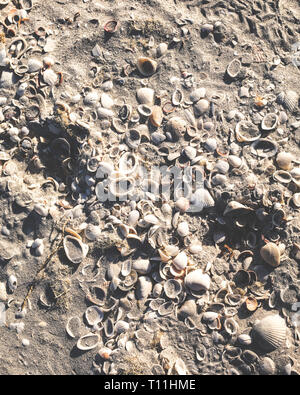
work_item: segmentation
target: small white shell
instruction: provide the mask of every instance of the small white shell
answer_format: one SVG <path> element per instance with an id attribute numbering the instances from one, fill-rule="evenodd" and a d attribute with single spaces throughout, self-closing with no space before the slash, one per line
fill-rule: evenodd
<path id="1" fill-rule="evenodd" d="M 190 203 L 188 199 L 182 196 L 178 199 L 177 199 L 175 203 L 175 207 L 181 211 L 182 213 L 187 211 L 190 205 Z"/>
<path id="2" fill-rule="evenodd" d="M 215 203 L 214 200 L 210 194 L 207 190 L 203 188 L 198 188 L 192 196 L 191 199 L 191 205 L 188 211 L 191 212 L 200 212 L 204 209 L 206 208 L 213 207 Z"/>
<path id="3" fill-rule="evenodd" d="M 246 334 L 240 334 L 237 338 L 238 341 L 241 345 L 246 346 L 250 345 L 252 343 L 252 339 L 250 335 Z"/>
<path id="4" fill-rule="evenodd" d="M 205 97 L 206 93 L 206 88 L 202 87 L 203 88 L 198 88 L 195 90 L 191 92 L 190 96 L 190 100 L 194 103 L 198 102 L 201 99 Z"/>
<path id="5" fill-rule="evenodd" d="M 137 99 L 140 104 L 145 104 L 151 106 L 154 104 L 154 97 L 155 93 L 153 89 L 144 87 L 145 88 L 139 88 L 137 91 Z"/>
<path id="6" fill-rule="evenodd" d="M 16 276 L 12 274 L 12 275 L 9 276 L 8 281 L 8 287 L 12 293 L 13 292 L 16 290 L 17 286 L 17 280 Z"/>
<path id="7" fill-rule="evenodd" d="M 90 350 L 94 348 L 99 344 L 100 338 L 99 334 L 90 332 L 80 337 L 76 344 L 78 349 L 81 350 L 85 351 Z"/>
<path id="8" fill-rule="evenodd" d="M 199 117 L 208 111 L 210 104 L 208 100 L 206 99 L 201 99 L 193 106 L 194 108 L 195 116 L 198 117 Z"/>
<path id="9" fill-rule="evenodd" d="M 43 74 L 43 79 L 46 84 L 50 86 L 53 86 L 57 84 L 58 82 L 58 76 L 53 70 L 49 68 L 50 69 L 46 69 Z"/>
<path id="10" fill-rule="evenodd" d="M 81 333 L 81 321 L 78 316 L 73 316 L 68 319 L 66 326 L 66 331 L 68 335 L 72 338 L 76 338 L 80 337 Z"/>
<path id="11" fill-rule="evenodd" d="M 143 275 L 149 273 L 151 269 L 151 264 L 149 259 L 141 259 L 141 258 L 134 261 L 133 260 L 132 268 L 138 273 Z"/>
<path id="12" fill-rule="evenodd" d="M 81 263 L 82 261 L 86 256 L 88 252 L 89 246 L 81 242 L 82 241 L 77 238 L 72 236 L 66 236 L 64 239 L 63 244 L 65 253 L 67 257 L 72 263 L 77 264 Z"/>
<path id="13" fill-rule="evenodd" d="M 280 169 L 285 170 L 290 170 L 291 168 L 293 157 L 290 153 L 286 152 L 279 152 L 276 158 L 276 162 Z"/>
<path id="14" fill-rule="evenodd" d="M 232 318 L 230 317 L 226 319 L 224 323 L 224 328 L 229 335 L 232 336 L 236 334 L 238 331 L 239 327 L 238 323 Z"/>
<path id="15" fill-rule="evenodd" d="M 107 109 L 111 109 L 114 105 L 114 101 L 108 94 L 104 93 L 103 92 L 100 99 L 102 107 Z"/>
<path id="16" fill-rule="evenodd" d="M 152 282 L 149 276 L 141 276 L 138 278 L 137 285 L 137 289 L 136 291 L 137 295 L 137 299 L 141 299 L 143 300 L 147 298 L 151 292 L 152 290 Z"/>
<path id="17" fill-rule="evenodd" d="M 185 278 L 185 285 L 189 288 L 194 291 L 208 290 L 210 287 L 211 280 L 208 274 L 204 274 L 201 269 L 197 269 L 195 270 L 190 272 Z"/>
<path id="18" fill-rule="evenodd" d="M 97 306 L 96 305 L 92 305 L 87 308 L 84 314 L 86 320 L 88 324 L 88 325 L 92 326 L 96 325 L 103 320 L 104 314 L 102 310 Z"/>
<path id="19" fill-rule="evenodd" d="M 291 182 L 292 181 L 292 177 L 290 173 L 284 170 L 278 170 L 273 173 L 273 178 L 274 180 L 284 184 L 287 184 Z"/>
<path id="20" fill-rule="evenodd" d="M 164 291 L 167 297 L 171 299 L 173 299 L 178 295 L 179 295 L 182 290 L 182 288 L 181 284 L 178 280 L 174 279 L 170 279 L 166 281 L 164 285 Z"/>
<path id="21" fill-rule="evenodd" d="M 267 113 L 263 118 L 261 122 L 261 126 L 262 130 L 269 131 L 275 129 L 278 123 L 278 115 L 274 113 Z"/>
<path id="22" fill-rule="evenodd" d="M 177 227 L 177 232 L 180 237 L 184 237 L 188 236 L 190 232 L 189 230 L 189 226 L 187 222 L 186 221 L 182 221 L 184 222 L 179 223 Z"/>
<path id="23" fill-rule="evenodd" d="M 122 320 L 121 320 L 117 322 L 114 327 L 115 331 L 115 333 L 119 335 L 120 334 L 128 331 L 129 329 L 129 323 Z"/>
<path id="24" fill-rule="evenodd" d="M 28 72 L 31 73 L 38 72 L 43 67 L 43 63 L 37 59 L 33 58 L 30 58 L 28 62 Z"/>
<path id="25" fill-rule="evenodd" d="M 188 258 L 185 252 L 183 251 L 182 251 L 173 259 L 173 263 L 177 270 L 182 270 L 187 266 Z"/>
<path id="26" fill-rule="evenodd" d="M 228 162 L 231 166 L 235 168 L 239 168 L 242 164 L 242 159 L 240 157 L 233 155 L 229 155 L 228 158 Z"/>
<path id="27" fill-rule="evenodd" d="M 233 59 L 228 65 L 226 71 L 229 77 L 233 79 L 237 77 L 241 69 L 241 62 L 237 59 Z"/>
<path id="28" fill-rule="evenodd" d="M 178 358 L 175 363 L 173 368 L 176 374 L 181 375 L 186 375 L 188 374 L 187 371 L 184 361 L 180 358 Z"/>

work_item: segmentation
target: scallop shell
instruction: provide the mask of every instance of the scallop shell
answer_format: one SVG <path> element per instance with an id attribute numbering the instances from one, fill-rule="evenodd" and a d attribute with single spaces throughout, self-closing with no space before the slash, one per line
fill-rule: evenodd
<path id="1" fill-rule="evenodd" d="M 79 350 L 85 351 L 90 350 L 94 348 L 99 344 L 100 338 L 99 334 L 94 333 L 90 332 L 80 337 L 76 345 Z"/>
<path id="2" fill-rule="evenodd" d="M 66 236 L 64 239 L 63 244 L 65 253 L 67 257 L 72 263 L 77 264 L 81 263 L 82 261 L 86 256 L 88 252 L 89 246 L 81 242 L 78 238 L 71 236 Z"/>
<path id="3" fill-rule="evenodd" d="M 147 298 L 151 292 L 152 290 L 152 282 L 150 277 L 146 276 L 142 276 L 138 278 L 137 285 L 136 293 L 137 295 L 137 299 L 141 299 L 143 300 Z"/>
<path id="4" fill-rule="evenodd" d="M 153 89 L 145 87 L 143 88 L 139 88 L 136 93 L 138 102 L 141 104 L 145 104 L 151 106 L 153 105 L 154 101 L 154 97 L 155 93 Z"/>
<path id="5" fill-rule="evenodd" d="M 297 92 L 290 90 L 286 92 L 283 97 L 282 103 L 286 109 L 290 111 L 292 113 L 296 110 L 298 106 L 299 96 Z"/>
<path id="6" fill-rule="evenodd" d="M 239 75 L 241 68 L 241 62 L 237 59 L 233 59 L 228 65 L 226 71 L 228 76 L 233 79 L 237 77 Z"/>
<path id="7" fill-rule="evenodd" d="M 278 123 L 278 115 L 274 113 L 267 113 L 263 118 L 261 122 L 261 129 L 265 131 L 269 131 L 275 129 Z"/>
<path id="8" fill-rule="evenodd" d="M 278 315 L 269 315 L 254 324 L 253 329 L 253 338 L 263 349 L 268 350 L 273 350 L 283 346 L 286 340 L 287 336 L 287 328 L 285 322 L 285 320 Z"/>
<path id="9" fill-rule="evenodd" d="M 264 261 L 273 267 L 275 267 L 279 266 L 280 262 L 280 251 L 278 247 L 275 243 L 271 242 L 269 242 L 261 248 L 260 253 L 260 254 Z"/>
<path id="10" fill-rule="evenodd" d="M 195 270 L 190 272 L 185 278 L 185 285 L 189 288 L 194 291 L 209 290 L 211 281 L 209 275 L 205 273 L 203 273 L 201 269 L 197 269 Z"/>
<path id="11" fill-rule="evenodd" d="M 143 76 L 148 77 L 152 75 L 156 72 L 157 66 L 157 62 L 152 59 L 145 57 L 140 57 L 137 62 L 137 66 L 138 70 Z"/>
<path id="12" fill-rule="evenodd" d="M 92 305 L 87 308 L 84 314 L 84 316 L 88 324 L 88 325 L 92 326 L 96 325 L 103 320 L 104 314 L 102 310 L 97 306 L 96 305 Z"/>

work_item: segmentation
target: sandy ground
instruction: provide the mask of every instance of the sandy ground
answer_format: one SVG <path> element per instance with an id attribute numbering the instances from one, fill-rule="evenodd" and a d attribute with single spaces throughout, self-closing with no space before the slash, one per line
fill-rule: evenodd
<path id="1" fill-rule="evenodd" d="M 237 107 L 245 112 L 250 105 L 238 96 L 240 86 L 246 81 L 253 95 L 276 94 L 290 89 L 299 92 L 299 69 L 293 62 L 295 43 L 300 42 L 299 26 L 300 8 L 298 0 L 274 1 L 208 1 L 152 0 L 116 1 L 72 0 L 48 1 L 34 0 L 32 9 L 28 15 L 29 20 L 21 24 L 20 31 L 29 33 L 41 26 L 48 30 L 55 46 L 50 54 L 55 60 L 54 70 L 63 74 L 63 81 L 46 100 L 46 111 L 50 116 L 53 109 L 53 102 L 67 93 L 71 97 L 92 86 L 94 69 L 98 66 L 101 76 L 113 81 L 113 88 L 110 93 L 118 106 L 123 102 L 136 104 L 135 91 L 144 83 L 160 94 L 170 97 L 184 72 L 191 73 L 197 84 L 225 98 L 219 105 L 225 114 Z M 6 326 L 0 327 L 0 374 L 43 374 L 56 375 L 108 373 L 110 368 L 97 356 L 98 348 L 85 352 L 76 349 L 77 339 L 70 339 L 65 330 L 68 317 L 79 316 L 81 321 L 87 307 L 86 296 L 90 283 L 86 280 L 89 275 L 94 282 L 93 273 L 81 274 L 85 265 L 97 266 L 99 273 L 95 283 L 107 286 L 106 271 L 110 262 L 118 263 L 118 256 L 114 251 L 103 257 L 89 242 L 90 252 L 79 266 L 71 266 L 60 247 L 57 252 L 51 256 L 59 242 L 64 224 L 63 220 L 53 221 L 51 217 L 39 219 L 31 215 L 33 201 L 24 211 L 13 205 L 17 194 L 25 201 L 19 181 L 26 176 L 29 180 L 27 185 L 42 183 L 45 176 L 60 177 L 61 169 L 48 160 L 49 171 L 42 172 L 28 171 L 29 157 L 14 161 L 16 166 L 10 175 L 1 177 L 1 224 L 10 230 L 8 235 L 1 234 L 0 241 L 2 259 L 0 278 L 4 283 L 12 272 L 18 277 L 18 287 L 9 297 L 13 299 L 6 313 Z M 111 371 L 132 374 L 154 374 L 153 365 L 160 365 L 158 356 L 162 351 L 159 341 L 163 337 L 163 349 L 174 346 L 174 352 L 182 358 L 190 374 L 228 374 L 234 366 L 220 360 L 227 344 L 215 345 L 210 332 L 200 336 L 198 330 L 190 330 L 180 321 L 170 316 L 151 334 L 149 342 L 141 343 L 130 352 L 123 351 L 113 357 L 114 367 Z M 283 240 L 288 249 L 284 263 L 269 274 L 270 288 L 278 290 L 292 282 L 299 287 L 299 262 L 291 256 L 293 244 L 299 242 L 300 227 L 299 210 L 290 210 L 293 220 Z M 191 228 L 204 243 L 204 251 L 198 261 L 203 265 L 216 260 L 217 254 L 212 238 L 212 231 L 205 216 L 190 216 L 185 213 Z M 287 365 L 292 361 L 294 371 L 300 368 L 299 343 L 292 334 L 289 346 L 267 354 L 253 346 L 248 348 L 258 353 L 260 360 L 266 355 L 274 360 L 277 373 L 284 373 Z M 166 54 L 158 59 L 158 70 L 151 78 L 143 80 L 134 70 L 137 57 L 144 55 L 153 56 L 155 48 L 161 43 L 167 43 L 169 48 Z M 282 135 L 274 133 L 275 141 L 287 139 L 284 148 L 299 157 L 300 129 L 284 125 Z M 234 56 L 242 60 L 244 78 L 229 82 L 224 76 L 227 66 Z M 64 194 L 51 188 L 28 191 L 32 199 L 49 202 L 65 198 Z M 242 331 L 271 310 L 265 302 L 253 315 L 239 314 L 237 319 Z M 50 255 L 45 271 L 37 280 L 30 296 L 25 317 L 20 319 L 15 316 L 27 293 L 28 287 Z M 205 23 L 222 22 L 225 27 L 220 39 L 212 34 L 202 35 L 201 28 Z M 45 253 L 40 257 L 33 256 L 31 249 L 26 247 L 29 239 L 45 238 Z M 259 360 L 250 365 L 243 360 L 234 368 L 242 374 L 260 374 Z M 220 120 L 215 134 L 223 140 L 222 146 L 226 148 L 228 132 L 233 126 Z M 200 364 L 195 355 L 195 346 L 203 343 L 210 356 L 206 364 Z M 109 130 L 103 130 L 103 153 L 113 143 L 118 143 L 118 137 Z M 103 25 L 113 17 L 119 24 L 117 32 L 109 36 L 104 33 Z M 145 306 L 139 309 L 135 306 L 132 311 L 139 319 L 132 321 L 137 328 L 147 310 Z M 218 274 L 225 277 L 232 270 L 229 261 L 223 260 Z M 12 174 L 18 174 L 18 180 L 13 182 L 9 192 L 5 191 L 5 183 Z M 86 217 L 81 215 L 69 224 L 74 229 L 79 229 Z M 11 323 L 24 321 L 24 329 L 19 333 L 14 329 L 8 329 Z M 102 54 L 96 59 L 91 52 L 97 44 Z M 93 129 L 97 141 L 97 132 L 103 126 L 95 121 Z M 299 120 L 299 114 L 290 115 L 290 124 Z M 42 58 L 46 55 L 33 51 L 30 55 Z M 2 258 L 10 249 L 12 259 Z M 97 211 L 100 217 L 105 210 L 98 206 Z M 34 134 L 44 133 L 35 125 Z M 281 312 L 281 306 L 277 305 L 272 312 Z M 190 87 L 182 90 L 187 98 Z M 126 67 L 134 73 L 124 75 Z M 244 179 L 237 183 L 242 190 Z M 50 302 L 47 308 L 47 291 Z M 30 340 L 24 347 L 24 339 Z M 53 303 L 53 295 L 58 296 Z M 127 313 L 125 301 L 123 309 Z"/>

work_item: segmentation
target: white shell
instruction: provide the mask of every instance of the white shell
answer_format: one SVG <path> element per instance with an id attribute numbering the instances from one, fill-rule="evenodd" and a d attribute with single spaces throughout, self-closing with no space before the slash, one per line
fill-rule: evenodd
<path id="1" fill-rule="evenodd" d="M 95 106 L 99 101 L 99 95 L 97 91 L 93 90 L 90 90 L 85 96 L 83 100 L 83 103 L 86 105 L 91 106 Z"/>
<path id="2" fill-rule="evenodd" d="M 292 154 L 291 154 L 288 152 L 281 152 L 279 153 L 278 153 L 276 158 L 276 162 L 279 168 L 283 170 L 289 170 L 291 169 L 291 165 L 293 158 Z"/>
<path id="3" fill-rule="evenodd" d="M 238 75 L 240 71 L 241 67 L 241 62 L 237 59 L 233 59 L 228 65 L 226 70 L 229 77 L 234 78 L 236 78 Z"/>
<path id="4" fill-rule="evenodd" d="M 17 280 L 16 276 L 12 274 L 12 275 L 9 276 L 8 281 L 8 286 L 11 292 L 14 292 L 16 290 L 17 286 Z"/>
<path id="5" fill-rule="evenodd" d="M 144 87 L 146 88 L 139 88 L 137 91 L 137 99 L 140 104 L 145 104 L 151 106 L 154 104 L 154 95 L 155 93 L 153 89 Z"/>
<path id="6" fill-rule="evenodd" d="M 81 333 L 81 321 L 78 316 L 73 316 L 68 319 L 66 326 L 66 331 L 68 335 L 72 338 L 76 338 L 80 337 Z"/>
<path id="7" fill-rule="evenodd" d="M 103 107 L 99 106 L 96 111 L 99 119 L 108 119 L 113 117 L 114 116 L 114 112 L 110 109 L 107 109 Z"/>
<path id="8" fill-rule="evenodd" d="M 292 181 L 292 177 L 290 173 L 284 170 L 279 170 L 274 172 L 273 177 L 274 180 L 279 182 L 282 183 L 287 184 L 291 182 Z"/>
<path id="9" fill-rule="evenodd" d="M 135 260 L 132 264 L 132 268 L 138 273 L 143 275 L 149 273 L 151 269 L 151 264 L 149 260 L 150 259 L 140 259 L 142 258 Z"/>
<path id="10" fill-rule="evenodd" d="M 4 282 L 0 282 L 0 302 L 5 302 L 7 301 L 7 297 L 6 284 Z"/>
<path id="11" fill-rule="evenodd" d="M 198 102 L 201 99 L 205 97 L 206 93 L 206 88 L 202 87 L 203 88 L 198 88 L 195 90 L 191 92 L 190 96 L 190 100 L 194 103 Z"/>
<path id="12" fill-rule="evenodd" d="M 190 272 L 185 278 L 185 285 L 189 288 L 194 291 L 207 290 L 209 290 L 211 281 L 209 276 L 208 274 L 204 274 L 201 269 L 197 269 L 195 270 Z"/>
<path id="13" fill-rule="evenodd" d="M 66 236 L 64 239 L 63 244 L 65 253 L 67 257 L 72 263 L 77 264 L 81 263 L 82 261 L 86 256 L 88 252 L 89 247 L 78 239 L 72 236 Z"/>
<path id="14" fill-rule="evenodd" d="M 179 223 L 177 227 L 177 231 L 178 235 L 182 237 L 187 237 L 185 236 L 189 235 L 190 231 L 189 230 L 189 226 L 187 222 L 186 221 L 182 221 L 184 222 Z"/>
<path id="15" fill-rule="evenodd" d="M 217 172 L 222 174 L 226 174 L 229 170 L 229 165 L 227 161 L 223 160 L 218 160 L 215 165 L 213 169 L 213 172 Z"/>
<path id="16" fill-rule="evenodd" d="M 236 334 L 238 332 L 239 326 L 237 322 L 232 318 L 230 317 L 231 318 L 227 318 L 224 323 L 224 328 L 228 334 L 232 336 Z"/>
<path id="17" fill-rule="evenodd" d="M 94 348 L 99 344 L 100 338 L 99 334 L 90 332 L 80 337 L 76 344 L 78 349 L 81 350 L 85 351 L 90 350 Z"/>
<path id="18" fill-rule="evenodd" d="M 183 270 L 187 265 L 188 259 L 186 253 L 183 251 L 182 251 L 173 259 L 173 263 L 177 270 Z"/>
<path id="19" fill-rule="evenodd" d="M 114 101 L 108 94 L 104 93 L 102 93 L 100 100 L 103 108 L 110 109 L 114 106 Z"/>
<path id="20" fill-rule="evenodd" d="M 208 311 L 204 313 L 203 312 L 202 319 L 205 322 L 211 322 L 215 320 L 219 317 L 219 314 L 216 312 L 212 312 Z"/>
<path id="21" fill-rule="evenodd" d="M 278 122 L 278 115 L 274 113 L 267 113 L 262 120 L 261 125 L 262 130 L 269 131 L 273 129 L 277 126 Z"/>
<path id="22" fill-rule="evenodd" d="M 52 86 L 56 85 L 58 82 L 58 76 L 53 70 L 49 68 L 44 71 L 43 76 L 44 81 L 47 85 Z"/>
<path id="23" fill-rule="evenodd" d="M 166 281 L 164 285 L 164 291 L 167 297 L 171 299 L 175 298 L 175 297 L 181 293 L 182 289 L 181 283 L 178 280 L 174 279 L 170 279 Z"/>
<path id="24" fill-rule="evenodd" d="M 104 314 L 102 310 L 97 306 L 96 305 L 92 305 L 87 308 L 84 314 L 86 320 L 88 324 L 88 325 L 92 326 L 96 325 L 103 320 Z"/>
<path id="25" fill-rule="evenodd" d="M 250 345 L 252 343 L 252 339 L 250 335 L 246 334 L 240 334 L 237 338 L 238 341 L 241 345 L 246 346 Z"/>
<path id="26" fill-rule="evenodd" d="M 142 300 L 147 298 L 151 292 L 152 290 L 152 282 L 149 276 L 142 276 L 138 278 L 137 285 L 137 298 Z"/>
<path id="27" fill-rule="evenodd" d="M 182 196 L 178 199 L 177 199 L 175 203 L 175 207 L 179 209 L 182 212 L 186 212 L 188 209 L 190 205 L 190 203 L 188 199 Z"/>
<path id="28" fill-rule="evenodd" d="M 116 334 L 120 334 L 128 331 L 129 329 L 129 323 L 122 320 L 118 321 L 115 325 L 114 329 Z"/>
<path id="29" fill-rule="evenodd" d="M 195 116 L 198 117 L 199 117 L 208 111 L 210 104 L 208 100 L 206 99 L 200 99 L 195 105 L 194 103 L 194 108 Z"/>
<path id="30" fill-rule="evenodd" d="M 200 212 L 204 209 L 206 208 L 213 207 L 215 203 L 214 200 L 210 194 L 207 190 L 203 188 L 198 188 L 192 196 L 191 199 L 191 205 L 188 211 L 191 212 Z"/>
<path id="31" fill-rule="evenodd" d="M 253 327 L 253 336 L 256 342 L 263 348 L 267 350 L 272 350 L 283 346 L 286 340 L 287 336 L 287 329 L 286 325 L 285 320 L 278 315 L 270 315 L 265 317 L 261 320 L 255 323 Z"/>
<path id="32" fill-rule="evenodd" d="M 138 222 L 140 215 L 138 210 L 133 210 L 129 213 L 127 223 L 128 221 L 128 225 L 133 226 L 135 226 Z"/>
<path id="33" fill-rule="evenodd" d="M 187 370 L 184 361 L 182 359 L 178 358 L 175 363 L 173 368 L 176 373 L 176 374 L 181 375 L 187 375 Z"/>
<path id="34" fill-rule="evenodd" d="M 161 43 L 157 46 L 156 51 L 156 56 L 159 57 L 163 56 L 168 50 L 168 45 L 165 43 Z"/>
<path id="35" fill-rule="evenodd" d="M 228 158 L 228 163 L 234 168 L 239 168 L 242 164 L 242 159 L 240 157 L 233 155 L 229 155 Z"/>
<path id="36" fill-rule="evenodd" d="M 298 106 L 299 96 L 297 92 L 290 90 L 286 92 L 283 99 L 283 104 L 285 107 L 287 109 L 292 113 L 296 110 Z"/>
<path id="37" fill-rule="evenodd" d="M 31 73 L 37 72 L 43 67 L 43 63 L 37 59 L 33 58 L 30 58 L 28 62 L 28 72 Z"/>

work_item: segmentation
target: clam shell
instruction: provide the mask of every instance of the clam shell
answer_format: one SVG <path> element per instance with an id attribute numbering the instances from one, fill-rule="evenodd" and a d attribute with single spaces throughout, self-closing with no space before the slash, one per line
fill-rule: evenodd
<path id="1" fill-rule="evenodd" d="M 96 110 L 97 114 L 99 119 L 109 119 L 113 117 L 114 116 L 114 112 L 110 109 L 107 109 L 103 107 L 99 106 L 98 106 Z"/>
<path id="2" fill-rule="evenodd" d="M 167 51 L 168 49 L 168 45 L 165 43 L 161 43 L 157 46 L 156 51 L 156 56 L 159 57 L 163 56 Z"/>
<path id="3" fill-rule="evenodd" d="M 77 316 L 73 316 L 68 319 L 66 326 L 66 331 L 68 335 L 72 338 L 79 338 L 81 334 L 81 321 L 79 317 Z"/>
<path id="4" fill-rule="evenodd" d="M 136 93 L 138 102 L 141 104 L 143 104 L 151 106 L 154 104 L 154 97 L 155 93 L 153 89 L 145 87 L 143 88 L 139 88 Z"/>
<path id="5" fill-rule="evenodd" d="M 269 315 L 254 324 L 253 329 L 253 338 L 263 349 L 268 350 L 273 350 L 283 346 L 286 340 L 287 336 L 287 328 L 285 322 L 285 320 L 278 315 Z"/>
<path id="6" fill-rule="evenodd" d="M 104 323 L 103 327 L 105 335 L 109 338 L 113 336 L 115 332 L 114 325 L 114 321 L 110 318 L 108 318 Z"/>
<path id="7" fill-rule="evenodd" d="M 58 80 L 59 80 L 58 74 L 53 71 L 53 70 L 49 68 L 45 70 L 42 75 L 43 77 L 44 82 L 48 85 L 52 87 L 58 84 Z"/>
<path id="8" fill-rule="evenodd" d="M 159 315 L 164 316 L 171 315 L 173 313 L 174 309 L 174 302 L 172 301 L 168 301 L 164 303 L 158 308 L 158 311 Z"/>
<path id="9" fill-rule="evenodd" d="M 186 121 L 181 118 L 176 116 L 177 117 L 174 117 L 170 118 L 166 125 L 166 128 L 167 130 L 173 137 L 178 138 L 184 134 L 186 130 L 187 126 Z"/>
<path id="10" fill-rule="evenodd" d="M 114 327 L 115 333 L 119 335 L 120 334 L 128 331 L 129 329 L 129 323 L 125 321 L 121 320 L 117 322 L 116 323 Z"/>
<path id="11" fill-rule="evenodd" d="M 179 223 L 177 227 L 177 232 L 180 237 L 187 237 L 185 236 L 189 235 L 190 231 L 189 230 L 189 226 L 187 222 L 186 221 L 182 221 L 184 222 Z"/>
<path id="12" fill-rule="evenodd" d="M 261 122 L 261 129 L 267 131 L 274 130 L 278 123 L 278 115 L 274 113 L 267 113 L 263 118 Z"/>
<path id="13" fill-rule="evenodd" d="M 153 126 L 157 127 L 161 126 L 163 118 L 163 114 L 162 110 L 160 106 L 155 106 L 152 108 L 152 112 L 149 118 L 150 121 Z"/>
<path id="14" fill-rule="evenodd" d="M 163 287 L 165 293 L 168 298 L 172 299 L 176 298 L 176 296 L 180 294 L 182 290 L 181 282 L 175 279 L 170 279 L 166 281 Z"/>
<path id="15" fill-rule="evenodd" d="M 176 268 L 178 270 L 183 270 L 187 265 L 188 260 L 187 256 L 184 251 L 181 251 L 173 260 L 173 264 Z"/>
<path id="16" fill-rule="evenodd" d="M 211 207 L 213 207 L 215 204 L 214 200 L 210 194 L 207 189 L 202 188 L 198 188 L 192 196 L 190 202 L 191 204 L 189 210 L 188 208 L 188 212 L 200 212 L 204 209 Z"/>
<path id="17" fill-rule="evenodd" d="M 106 93 L 102 93 L 101 97 L 100 98 L 101 104 L 103 108 L 110 109 L 114 106 L 114 100 Z"/>
<path id="18" fill-rule="evenodd" d="M 283 170 L 290 170 L 292 165 L 293 156 L 290 153 L 286 152 L 281 152 L 279 153 L 278 153 L 276 158 L 276 162 L 279 168 Z"/>
<path id="19" fill-rule="evenodd" d="M 96 325 L 103 320 L 104 314 L 102 310 L 97 306 L 96 305 L 92 305 L 87 308 L 84 314 L 84 316 L 88 324 L 88 325 L 92 326 Z"/>
<path id="20" fill-rule="evenodd" d="M 271 358 L 267 357 L 263 357 L 259 363 L 259 368 L 260 372 L 264 375 L 274 375 L 276 371 L 276 366 L 274 362 Z"/>
<path id="21" fill-rule="evenodd" d="M 239 75 L 241 68 L 241 62 L 237 59 L 233 59 L 228 65 L 226 71 L 228 76 L 233 79 L 237 77 Z"/>
<path id="22" fill-rule="evenodd" d="M 141 258 L 134 261 L 133 260 L 132 267 L 137 273 L 145 275 L 146 274 L 150 272 L 151 268 L 151 264 L 149 259 L 141 259 Z"/>
<path id="23" fill-rule="evenodd" d="M 76 345 L 79 350 L 85 351 L 90 350 L 94 348 L 99 344 L 100 338 L 99 334 L 94 333 L 90 332 L 80 337 Z"/>
<path id="24" fill-rule="evenodd" d="M 137 156 L 135 154 L 128 152 L 127 152 L 120 157 L 119 164 L 119 169 L 122 175 L 126 175 L 127 176 L 131 175 L 135 173 L 138 167 L 138 163 L 139 163 Z"/>
<path id="25" fill-rule="evenodd" d="M 256 156 L 268 158 L 273 156 L 277 154 L 278 148 L 276 143 L 268 139 L 262 139 L 262 138 L 255 141 L 251 144 L 251 153 L 255 155 Z"/>
<path id="26" fill-rule="evenodd" d="M 12 274 L 12 275 L 9 276 L 8 281 L 8 287 L 11 292 L 14 292 L 16 290 L 17 286 L 17 280 L 16 276 Z"/>
<path id="27" fill-rule="evenodd" d="M 43 66 L 43 63 L 37 59 L 33 58 L 30 58 L 28 62 L 28 71 L 29 73 L 33 73 L 37 72 L 41 70 Z"/>
<path id="28" fill-rule="evenodd" d="M 88 252 L 89 246 L 81 242 L 78 238 L 71 236 L 66 236 L 64 239 L 63 244 L 65 253 L 67 257 L 72 263 L 77 264 L 81 263 L 82 261 L 86 256 Z"/>
<path id="29" fill-rule="evenodd" d="M 152 290 L 152 282 L 150 277 L 146 276 L 142 276 L 138 278 L 137 285 L 136 293 L 137 299 L 141 299 L 143 300 L 147 298 L 150 294 Z"/>
<path id="30" fill-rule="evenodd" d="M 241 345 L 246 346 L 251 345 L 252 343 L 252 339 L 250 335 L 246 334 L 240 334 L 237 338 L 238 341 Z"/>
<path id="31" fill-rule="evenodd" d="M 206 94 L 206 88 L 202 87 L 200 87 L 191 92 L 190 96 L 190 100 L 194 103 L 197 103 L 199 100 L 204 98 Z"/>
<path id="32" fill-rule="evenodd" d="M 152 59 L 145 57 L 140 57 L 137 62 L 137 66 L 138 70 L 143 76 L 148 77 L 152 75 L 156 72 L 157 66 L 157 62 Z"/>
<path id="33" fill-rule="evenodd" d="M 147 118 L 151 116 L 152 112 L 152 108 L 149 106 L 145 104 L 140 104 L 137 109 L 138 113 L 143 117 Z"/>
<path id="34" fill-rule="evenodd" d="M 195 300 L 191 299 L 187 300 L 183 303 L 183 304 L 177 311 L 177 315 L 179 319 L 184 320 L 185 318 L 195 316 L 197 313 L 197 306 Z"/>
<path id="35" fill-rule="evenodd" d="M 195 116 L 198 117 L 202 116 L 204 114 L 209 110 L 210 104 L 208 100 L 206 99 L 200 99 L 198 102 L 193 105 L 194 109 Z"/>
<path id="36" fill-rule="evenodd" d="M 287 184 L 291 182 L 292 181 L 292 177 L 290 173 L 284 170 L 278 170 L 273 173 L 273 178 L 274 180 L 284 184 Z"/>
<path id="37" fill-rule="evenodd" d="M 204 274 L 201 269 L 197 269 L 195 270 L 190 272 L 185 278 L 185 285 L 189 288 L 194 291 L 209 290 L 211 281 L 209 276 L 208 274 Z"/>
<path id="38" fill-rule="evenodd" d="M 280 262 L 280 251 L 278 247 L 275 243 L 271 242 L 269 242 L 261 248 L 260 253 L 261 256 L 264 261 L 273 267 L 275 267 L 279 266 Z"/>
<path id="39" fill-rule="evenodd" d="M 239 327 L 238 323 L 232 318 L 230 317 L 226 319 L 224 323 L 224 328 L 227 333 L 231 336 L 236 335 L 239 329 Z"/>
<path id="40" fill-rule="evenodd" d="M 257 126 L 255 125 L 250 121 L 244 120 L 240 120 L 236 125 L 235 131 L 238 142 L 252 142 L 257 140 L 260 138 L 261 134 Z"/>

